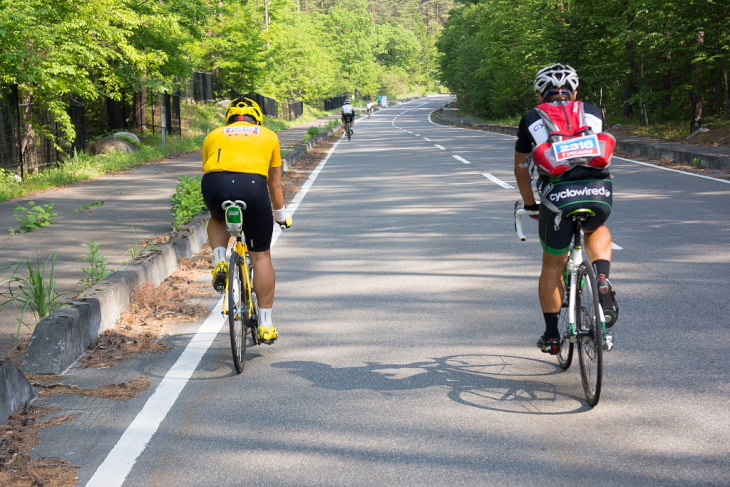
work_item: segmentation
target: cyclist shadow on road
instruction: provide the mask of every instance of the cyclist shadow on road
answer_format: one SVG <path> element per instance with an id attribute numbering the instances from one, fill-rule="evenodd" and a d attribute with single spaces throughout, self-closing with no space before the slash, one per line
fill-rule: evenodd
<path id="1" fill-rule="evenodd" d="M 345 391 L 363 389 L 378 391 L 404 391 L 437 387 L 446 388 L 448 397 L 455 402 L 471 407 L 522 414 L 554 415 L 574 413 L 591 410 L 582 400 L 582 396 L 568 391 L 570 386 L 558 386 L 539 378 L 555 375 L 563 371 L 556 365 L 543 361 L 523 357 L 481 354 L 451 355 L 450 356 L 405 364 L 387 364 L 368 362 L 361 366 L 337 368 L 324 363 L 307 361 L 276 362 L 273 367 L 284 368 L 324 389 Z"/>

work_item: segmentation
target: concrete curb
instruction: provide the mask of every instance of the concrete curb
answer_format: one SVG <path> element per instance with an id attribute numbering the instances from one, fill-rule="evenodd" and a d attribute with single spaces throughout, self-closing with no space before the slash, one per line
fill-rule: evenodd
<path id="1" fill-rule="evenodd" d="M 721 170 L 730 170 L 730 155 L 721 153 L 712 147 L 693 146 L 685 147 L 681 144 L 671 143 L 650 139 L 650 142 L 630 137 L 616 137 L 617 141 L 615 149 L 622 151 L 629 152 L 638 156 L 644 156 L 657 159 L 672 159 L 678 162 L 693 165 L 699 162 L 699 166 Z M 481 123 L 460 123 L 454 124 L 436 115 L 435 116 L 440 122 L 449 125 L 463 128 L 484 130 L 512 135 L 517 135 L 517 127 L 504 125 Z"/>
<path id="2" fill-rule="evenodd" d="M 0 364 L 0 418 L 3 422 L 18 410 L 29 403 L 38 396 L 36 392 L 28 381 L 13 362 L 6 361 Z"/>
<path id="3" fill-rule="evenodd" d="M 339 127 L 334 127 L 316 137 L 309 140 L 286 154 L 282 159 L 282 172 L 286 172 L 290 170 L 290 168 L 310 150 L 320 143 L 321 140 L 333 134 Z"/>
<path id="4" fill-rule="evenodd" d="M 154 249 L 146 251 L 78 297 L 68 305 L 64 306 L 37 324 L 30 341 L 21 369 L 22 373 L 61 374 L 85 352 L 86 347 L 102 333 L 112 328 L 121 314 L 131 302 L 136 288 L 147 282 L 157 285 L 177 269 L 179 258 L 192 256 L 203 244 L 207 238 L 205 226 L 207 221 L 207 213 L 196 216 L 185 226 L 173 233 L 169 243 L 159 245 Z"/>

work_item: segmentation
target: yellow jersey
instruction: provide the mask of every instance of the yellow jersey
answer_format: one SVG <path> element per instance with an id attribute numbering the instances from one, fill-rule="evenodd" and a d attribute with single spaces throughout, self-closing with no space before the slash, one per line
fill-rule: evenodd
<path id="1" fill-rule="evenodd" d="M 272 131 L 264 127 L 246 122 L 236 122 L 229 125 L 215 129 L 205 138 L 202 148 L 203 169 L 204 173 L 217 172 L 234 172 L 260 174 L 268 178 L 269 168 L 281 166 L 280 145 L 277 135 Z"/>

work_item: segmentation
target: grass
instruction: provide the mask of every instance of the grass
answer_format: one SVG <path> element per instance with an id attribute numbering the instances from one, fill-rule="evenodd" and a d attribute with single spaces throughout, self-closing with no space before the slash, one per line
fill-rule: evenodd
<path id="1" fill-rule="evenodd" d="M 9 273 L 8 278 L 3 278 L 0 284 L 0 311 L 4 311 L 7 306 L 13 303 L 19 303 L 22 307 L 18 320 L 18 328 L 15 339 L 19 336 L 21 327 L 25 326 L 32 330 L 35 324 L 52 313 L 63 304 L 63 295 L 56 291 L 56 282 L 54 276 L 55 264 L 57 253 L 53 253 L 41 266 L 40 260 L 33 263 L 27 258 L 22 261 L 12 263 L 0 268 L 0 275 Z M 33 319 L 29 322 L 25 319 L 28 312 L 33 315 Z"/>

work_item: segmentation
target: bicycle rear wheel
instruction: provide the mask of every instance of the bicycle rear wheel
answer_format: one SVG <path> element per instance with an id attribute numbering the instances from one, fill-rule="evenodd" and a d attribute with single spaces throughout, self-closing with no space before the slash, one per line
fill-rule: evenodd
<path id="1" fill-rule="evenodd" d="M 578 344 L 580 363 L 580 368 L 583 387 L 587 402 L 591 406 L 595 406 L 599 402 L 602 380 L 602 369 L 603 333 L 600 315 L 597 285 L 595 274 L 592 265 L 584 263 L 580 266 L 578 278 L 579 290 L 577 298 L 577 326 L 579 330 Z"/>
<path id="2" fill-rule="evenodd" d="M 566 290 L 563 304 L 560 311 L 558 321 L 558 325 L 560 336 L 560 342 L 557 357 L 559 365 L 562 369 L 566 370 L 571 366 L 574 351 L 573 344 L 570 340 L 571 336 L 571 328 L 568 313 L 568 299 L 567 290 Z"/>
<path id="3" fill-rule="evenodd" d="M 230 337 L 234 366 L 239 374 L 244 370 L 245 358 L 246 340 L 245 336 L 246 316 L 248 307 L 244 301 L 244 278 L 242 265 L 243 259 L 238 253 L 234 251 L 231 256 L 229 266 L 228 301 L 228 313 L 230 332 Z"/>

